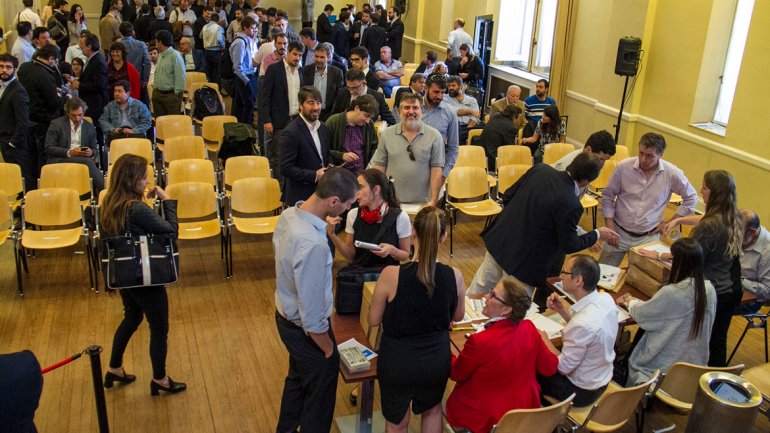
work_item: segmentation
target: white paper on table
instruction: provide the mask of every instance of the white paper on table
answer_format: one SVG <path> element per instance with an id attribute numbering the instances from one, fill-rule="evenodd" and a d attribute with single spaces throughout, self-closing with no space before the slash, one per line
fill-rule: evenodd
<path id="1" fill-rule="evenodd" d="M 600 264 L 600 269 L 601 277 L 598 286 L 602 288 L 610 290 L 614 289 L 618 282 L 618 279 L 621 272 L 620 268 L 604 264 Z"/>
<path id="2" fill-rule="evenodd" d="M 625 321 L 631 318 L 630 313 L 623 308 L 619 306 L 615 306 L 617 307 L 618 317 L 618 323 L 624 322 Z"/>
<path id="3" fill-rule="evenodd" d="M 670 253 L 670 247 L 662 243 L 658 243 L 644 247 L 644 249 L 651 251 L 662 253 Z"/>
<path id="4" fill-rule="evenodd" d="M 537 313 L 527 318 L 536 326 L 537 329 L 545 332 L 551 338 L 559 337 L 564 326 L 561 324 L 541 314 Z"/>
<path id="5" fill-rule="evenodd" d="M 368 361 L 378 356 L 374 351 L 373 351 L 357 341 L 355 338 L 352 338 L 338 345 L 338 351 L 348 348 L 357 347 L 361 350 L 364 356 Z"/>

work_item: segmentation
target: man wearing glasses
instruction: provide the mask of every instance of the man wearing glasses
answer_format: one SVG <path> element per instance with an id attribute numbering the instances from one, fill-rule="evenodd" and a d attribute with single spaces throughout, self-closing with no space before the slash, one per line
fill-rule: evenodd
<path id="1" fill-rule="evenodd" d="M 337 93 L 331 110 L 331 114 L 342 113 L 347 111 L 351 102 L 360 96 L 367 94 L 373 96 L 378 103 L 380 119 L 384 121 L 389 125 L 396 125 L 395 118 L 388 108 L 387 104 L 382 93 L 373 90 L 367 86 L 364 74 L 360 69 L 354 68 L 350 68 L 345 75 L 345 88 L 341 88 Z M 377 121 L 376 117 L 373 121 Z"/>
<path id="2" fill-rule="evenodd" d="M 401 202 L 409 204 L 426 204 L 435 206 L 438 201 L 440 189 L 443 183 L 442 174 L 444 166 L 444 142 L 439 132 L 422 121 L 422 109 L 419 96 L 412 94 L 407 94 L 402 97 L 399 109 L 402 122 L 385 129 L 380 136 L 380 142 L 369 166 L 381 170 L 393 179 L 397 195 Z"/>
<path id="3" fill-rule="evenodd" d="M 573 296 L 577 302 L 567 309 L 559 296 L 554 293 L 548 299 L 547 306 L 560 314 L 567 324 L 562 331 L 563 346 L 561 352 L 554 346 L 547 334 L 541 331 L 542 338 L 547 347 L 558 357 L 558 370 L 555 375 L 548 377 L 538 377 L 542 393 L 562 401 L 574 392 L 576 394 L 573 404 L 577 407 L 589 406 L 600 397 L 610 381 L 613 373 L 614 345 L 618 329 L 617 322 L 617 310 L 612 297 L 608 294 L 596 291 L 600 275 L 600 267 L 595 259 L 587 255 L 577 255 L 568 259 L 561 272 L 560 277 L 564 291 Z"/>
<path id="4" fill-rule="evenodd" d="M 359 46 L 351 49 L 350 58 L 350 67 L 353 68 L 359 69 L 364 73 L 368 87 L 375 90 L 379 87 L 380 81 L 375 72 L 370 69 L 369 53 L 365 47 Z"/>

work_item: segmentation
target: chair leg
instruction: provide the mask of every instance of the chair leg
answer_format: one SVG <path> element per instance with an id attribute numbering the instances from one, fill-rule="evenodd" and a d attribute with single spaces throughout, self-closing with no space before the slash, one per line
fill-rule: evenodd
<path id="1" fill-rule="evenodd" d="M 455 223 L 456 215 L 451 209 L 450 212 L 450 257 L 453 257 L 453 230 Z"/>
<path id="2" fill-rule="evenodd" d="M 748 331 L 751 327 L 752 322 L 749 318 L 748 321 L 744 330 L 735 347 L 734 348 L 727 361 L 727 365 L 729 365 L 733 357 L 737 351 L 745 336 Z"/>
<path id="3" fill-rule="evenodd" d="M 767 318 L 766 318 L 764 319 L 763 320 L 764 338 L 765 356 L 765 363 L 770 362 L 769 360 L 768 362 L 768 333 L 767 322 Z"/>
<path id="4" fill-rule="evenodd" d="M 13 245 L 14 251 L 15 265 L 17 281 L 17 292 L 20 297 L 23 297 L 23 288 L 21 270 L 21 260 L 19 247 L 17 244 L 18 240 L 14 240 Z"/>
<path id="5" fill-rule="evenodd" d="M 592 209 L 592 217 L 593 229 L 596 230 L 597 226 L 597 210 L 598 206 L 594 206 Z"/>
<path id="6" fill-rule="evenodd" d="M 86 239 L 85 251 L 86 259 L 88 263 L 88 269 L 90 286 L 91 290 L 96 290 L 95 286 L 93 272 L 92 251 L 88 236 Z"/>

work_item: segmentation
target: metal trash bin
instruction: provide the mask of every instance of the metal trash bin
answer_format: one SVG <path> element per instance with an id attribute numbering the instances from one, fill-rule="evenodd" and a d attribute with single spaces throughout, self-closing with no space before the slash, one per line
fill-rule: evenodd
<path id="1" fill-rule="evenodd" d="M 698 433 L 749 432 L 753 430 L 757 414 L 762 401 L 762 395 L 756 387 L 737 375 L 721 372 L 709 372 L 701 376 L 694 403 L 687 424 L 686 433 Z"/>

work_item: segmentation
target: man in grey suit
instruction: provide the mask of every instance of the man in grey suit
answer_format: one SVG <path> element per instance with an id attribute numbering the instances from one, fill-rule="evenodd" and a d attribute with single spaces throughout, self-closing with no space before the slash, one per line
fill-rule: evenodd
<path id="1" fill-rule="evenodd" d="M 65 115 L 55 119 L 50 124 L 46 137 L 44 150 L 47 157 L 47 163 L 77 163 L 87 165 L 93 184 L 96 195 L 104 188 L 104 178 L 96 163 L 97 150 L 96 129 L 91 123 L 83 121 L 85 106 L 84 102 L 78 98 L 73 97 L 64 104 Z"/>

